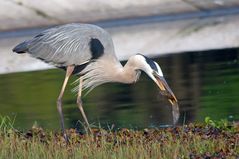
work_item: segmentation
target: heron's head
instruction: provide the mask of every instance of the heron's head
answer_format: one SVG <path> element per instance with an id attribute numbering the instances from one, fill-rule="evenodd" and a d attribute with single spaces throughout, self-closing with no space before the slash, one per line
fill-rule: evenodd
<path id="1" fill-rule="evenodd" d="M 154 61 L 141 54 L 138 54 L 134 56 L 135 63 L 136 61 L 137 63 L 137 69 L 139 69 L 143 71 L 154 81 L 161 91 L 160 91 L 162 95 L 167 96 L 167 97 L 169 101 L 172 105 L 172 109 L 173 117 L 174 124 L 176 124 L 178 120 L 179 116 L 178 100 L 177 99 L 173 92 L 167 83 L 163 75 L 163 73 L 159 65 Z"/>

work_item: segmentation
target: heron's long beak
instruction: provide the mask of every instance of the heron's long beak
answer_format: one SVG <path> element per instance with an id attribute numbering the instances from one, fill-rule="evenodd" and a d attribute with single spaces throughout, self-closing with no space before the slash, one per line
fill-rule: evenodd
<path id="1" fill-rule="evenodd" d="M 158 86 L 160 88 L 161 92 L 162 95 L 167 96 L 167 97 L 169 101 L 172 105 L 172 109 L 173 119 L 174 124 L 176 124 L 178 120 L 179 116 L 179 110 L 178 101 L 176 97 L 168 85 L 166 81 L 163 76 L 158 75 L 155 71 L 153 74 L 156 80 L 155 82 Z"/>

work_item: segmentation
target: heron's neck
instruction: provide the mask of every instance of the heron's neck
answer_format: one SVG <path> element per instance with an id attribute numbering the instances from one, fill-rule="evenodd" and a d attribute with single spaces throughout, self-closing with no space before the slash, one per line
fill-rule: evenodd
<path id="1" fill-rule="evenodd" d="M 115 80 L 116 82 L 125 83 L 132 83 L 136 82 L 140 73 L 136 71 L 134 65 L 133 66 L 132 62 L 128 61 L 124 66 L 124 68 L 121 64 L 121 67 L 118 69 L 117 70 L 115 73 Z"/>

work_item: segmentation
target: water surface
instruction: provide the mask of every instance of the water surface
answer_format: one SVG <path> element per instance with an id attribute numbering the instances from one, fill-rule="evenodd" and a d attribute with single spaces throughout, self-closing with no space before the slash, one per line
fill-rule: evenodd
<path id="1" fill-rule="evenodd" d="M 179 100 L 181 116 L 179 123 L 198 122 L 203 121 L 206 116 L 216 119 L 228 118 L 234 120 L 239 120 L 239 100 L 238 96 L 239 84 L 239 66 L 238 61 L 239 53 L 238 49 L 225 49 L 220 50 L 174 54 L 167 55 L 155 58 L 163 70 L 165 78 Z M 91 124 L 107 128 L 112 126 L 133 128 L 156 127 L 163 125 L 172 124 L 172 119 L 170 107 L 170 103 L 164 97 L 159 94 L 157 86 L 143 73 L 140 79 L 136 84 L 128 85 L 112 83 L 106 84 L 96 88 L 88 95 L 83 98 L 84 108 Z M 64 77 L 64 71 L 57 69 L 50 70 L 0 75 L 0 114 L 9 116 L 15 119 L 15 127 L 22 129 L 29 129 L 35 121 L 41 126 L 48 129 L 59 129 L 59 118 L 56 106 L 56 100 L 60 90 Z M 81 127 L 79 120 L 82 121 L 81 115 L 75 103 L 76 99 L 76 95 L 70 91 L 75 85 L 68 85 L 63 101 L 64 101 L 63 110 L 67 127 Z M 70 84 L 78 78 L 75 77 L 71 79 Z"/>

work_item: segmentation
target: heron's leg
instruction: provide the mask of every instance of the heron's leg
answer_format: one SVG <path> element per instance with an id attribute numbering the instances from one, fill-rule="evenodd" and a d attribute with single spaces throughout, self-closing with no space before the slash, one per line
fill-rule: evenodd
<path id="1" fill-rule="evenodd" d="M 61 128 L 64 135 L 65 140 L 68 141 L 68 139 L 65 131 L 64 122 L 64 117 L 62 111 L 62 99 L 65 89 L 66 86 L 69 78 L 71 75 L 74 69 L 74 66 L 67 66 L 66 73 L 63 85 L 62 86 L 60 93 L 57 100 L 57 109 L 59 113 L 60 117 Z"/>
<path id="2" fill-rule="evenodd" d="M 90 131 L 91 132 L 92 132 L 87 118 L 84 111 L 82 104 L 81 93 L 82 95 L 82 81 L 83 83 L 82 77 L 80 77 L 79 82 L 79 88 L 78 92 L 77 101 L 78 108 L 79 108 L 82 115 L 86 124 L 87 124 L 87 126 Z"/>

